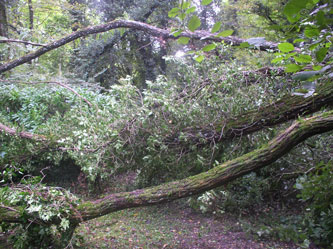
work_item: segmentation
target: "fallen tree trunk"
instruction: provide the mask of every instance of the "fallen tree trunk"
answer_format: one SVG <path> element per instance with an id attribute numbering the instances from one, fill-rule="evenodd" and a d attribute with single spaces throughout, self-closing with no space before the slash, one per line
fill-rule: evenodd
<path id="1" fill-rule="evenodd" d="M 177 181 L 171 182 L 154 187 L 144 189 L 140 189 L 130 192 L 126 192 L 107 195 L 94 201 L 87 201 L 80 204 L 74 209 L 69 219 L 73 226 L 81 222 L 96 218 L 119 210 L 162 203 L 197 194 L 212 189 L 230 182 L 239 177 L 270 164 L 285 154 L 298 144 L 305 140 L 311 136 L 333 130 L 333 110 L 317 116 L 294 122 L 291 126 L 282 132 L 266 145 L 261 148 L 230 161 L 222 164 L 206 172 Z M 23 211 L 21 207 L 7 207 L 0 205 L 0 222 L 22 222 L 21 215 Z M 52 220 L 53 223 L 59 223 L 59 220 Z"/>
<path id="2" fill-rule="evenodd" d="M 138 30 L 143 31 L 153 36 L 158 37 L 164 40 L 172 39 L 174 40 L 180 37 L 188 37 L 192 39 L 214 41 L 219 42 L 223 41 L 228 44 L 238 46 L 242 43 L 247 42 L 247 40 L 239 38 L 233 36 L 225 37 L 216 37 L 215 34 L 205 31 L 187 32 L 183 32 L 177 37 L 174 36 L 170 30 L 162 29 L 153 26 L 148 24 L 136 21 L 124 20 L 116 20 L 105 24 L 88 27 L 72 33 L 60 39 L 45 45 L 41 48 L 31 53 L 9 62 L 0 66 L 0 73 L 8 71 L 18 66 L 28 62 L 52 50 L 62 46 L 79 38 L 87 36 L 93 34 L 100 33 L 115 29 L 122 28 L 126 28 Z M 255 46 L 255 49 L 266 50 L 272 49 L 275 50 L 277 49 L 277 44 L 272 42 L 262 41 L 260 44 Z"/>
<path id="3" fill-rule="evenodd" d="M 309 97 L 305 98 L 301 96 L 295 96 L 287 95 L 280 100 L 270 105 L 245 113 L 242 115 L 223 120 L 216 124 L 214 124 L 215 130 L 209 130 L 201 127 L 193 128 L 188 128 L 182 131 L 181 132 L 187 134 L 192 134 L 192 138 L 196 144 L 201 144 L 198 142 L 201 138 L 205 138 L 206 144 L 213 142 L 218 143 L 235 137 L 239 137 L 245 135 L 258 131 L 266 127 L 271 127 L 296 118 L 316 112 L 325 107 L 333 106 L 333 81 L 328 81 L 319 85 L 315 94 Z M 0 123 L 0 132 L 3 132 L 9 135 L 16 136 L 27 139 L 42 140 L 46 141 L 48 139 L 42 135 L 35 134 L 27 132 L 18 132 L 14 129 Z M 180 132 L 178 132 L 170 136 L 163 141 L 167 144 L 172 144 L 179 136 Z M 200 134 L 204 134 L 204 137 L 200 137 Z"/>
<path id="4" fill-rule="evenodd" d="M 214 125 L 218 128 L 216 129 L 211 137 L 211 143 L 212 139 L 216 143 L 236 137 L 239 137 L 256 132 L 265 128 L 274 126 L 296 118 L 302 116 L 317 112 L 323 108 L 333 106 L 333 81 L 328 81 L 318 86 L 315 94 L 310 97 L 305 98 L 302 96 L 287 95 L 280 100 L 270 105 L 258 108 L 257 110 L 253 110 Z M 202 134 L 205 131 L 201 131 Z"/>

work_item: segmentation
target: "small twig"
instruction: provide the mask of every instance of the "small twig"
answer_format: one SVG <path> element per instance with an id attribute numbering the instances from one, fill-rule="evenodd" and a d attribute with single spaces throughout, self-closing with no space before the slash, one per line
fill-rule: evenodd
<path id="1" fill-rule="evenodd" d="M 15 212 L 19 213 L 19 211 L 13 208 L 2 205 L 0 205 L 1 208 L 4 208 Z"/>
<path id="2" fill-rule="evenodd" d="M 142 46 L 135 51 L 138 51 L 152 44 L 152 41 L 147 44 Z"/>
<path id="3" fill-rule="evenodd" d="M 47 139 L 44 136 L 40 135 L 33 134 L 28 132 L 19 132 L 19 133 L 14 129 L 4 125 L 5 124 L 0 123 L 0 132 L 3 132 L 7 134 L 15 136 L 16 135 L 22 138 L 33 139 L 40 141 L 44 141 Z"/>
<path id="4" fill-rule="evenodd" d="M 71 91 L 80 98 L 84 100 L 90 107 L 93 107 L 92 103 L 87 100 L 87 99 L 82 96 L 72 88 L 68 86 L 65 84 L 58 82 L 48 82 L 51 83 L 56 84 L 65 88 Z"/>
<path id="5" fill-rule="evenodd" d="M 43 47 L 47 46 L 45 44 L 41 44 L 27 41 L 12 39 L 2 39 L 1 38 L 0 43 L 22 43 L 28 45 L 39 46 L 43 46 Z"/>

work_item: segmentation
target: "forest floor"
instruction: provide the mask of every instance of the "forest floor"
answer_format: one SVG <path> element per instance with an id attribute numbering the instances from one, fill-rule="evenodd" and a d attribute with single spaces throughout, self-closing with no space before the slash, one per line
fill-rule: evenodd
<path id="1" fill-rule="evenodd" d="M 234 249 L 281 248 L 301 248 L 291 242 L 285 242 L 269 240 L 259 240 L 249 233 L 244 232 L 243 222 L 236 218 L 229 215 L 215 216 L 202 214 L 194 211 L 190 208 L 178 203 L 170 203 L 157 206 L 132 209 L 121 211 L 93 220 L 81 225 L 77 230 L 76 235 L 85 239 L 81 248 L 117 248 L 121 249 L 132 248 L 163 248 L 204 249 Z"/>

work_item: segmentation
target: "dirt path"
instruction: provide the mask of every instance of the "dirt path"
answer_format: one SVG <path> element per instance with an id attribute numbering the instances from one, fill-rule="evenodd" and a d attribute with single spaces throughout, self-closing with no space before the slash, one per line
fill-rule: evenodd
<path id="1" fill-rule="evenodd" d="M 81 226 L 77 233 L 85 238 L 86 242 L 83 248 L 117 248 L 121 249 L 132 248 L 170 248 L 193 249 L 234 249 L 281 248 L 299 248 L 295 245 L 290 243 L 271 241 L 258 241 L 243 232 L 236 219 L 228 217 L 218 217 L 206 216 L 195 212 L 191 209 L 172 203 L 159 206 L 121 211 L 89 222 Z"/>

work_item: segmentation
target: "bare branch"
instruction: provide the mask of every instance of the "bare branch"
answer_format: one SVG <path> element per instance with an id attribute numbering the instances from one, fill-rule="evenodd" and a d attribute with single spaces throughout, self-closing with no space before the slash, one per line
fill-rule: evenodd
<path id="1" fill-rule="evenodd" d="M 72 88 L 63 83 L 59 82 L 47 82 L 49 83 L 56 84 L 65 88 L 71 91 L 80 98 L 84 100 L 90 107 L 93 107 L 92 103 L 87 100 L 87 99 L 82 96 L 76 91 Z"/>
<path id="2" fill-rule="evenodd" d="M 46 139 L 45 137 L 41 135 L 37 135 L 32 133 L 26 132 L 19 132 L 19 133 L 14 129 L 4 125 L 0 123 L 0 132 L 3 132 L 9 135 L 16 136 L 18 136 L 25 139 L 30 139 L 38 141 L 46 141 Z"/>
<path id="3" fill-rule="evenodd" d="M 2 39 L 1 38 L 0 43 L 22 43 L 28 45 L 39 46 L 43 46 L 43 47 L 47 45 L 43 44 L 35 43 L 32 42 L 20 40 L 12 39 Z"/>

